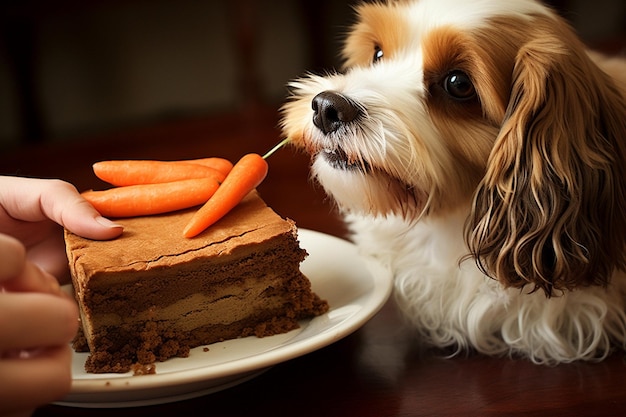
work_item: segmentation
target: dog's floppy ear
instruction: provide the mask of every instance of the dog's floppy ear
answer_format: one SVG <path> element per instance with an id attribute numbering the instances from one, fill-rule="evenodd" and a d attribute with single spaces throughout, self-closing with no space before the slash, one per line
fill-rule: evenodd
<path id="1" fill-rule="evenodd" d="M 614 268 L 624 269 L 626 247 L 626 106 L 624 98 L 607 75 L 591 61 L 580 42 L 568 28 L 563 29 L 565 36 L 556 29 L 545 28 L 542 34 L 529 41 L 520 49 L 515 62 L 511 94 L 504 122 L 489 159 L 486 173 L 475 195 L 473 210 L 466 226 L 466 237 L 471 253 L 483 271 L 507 286 L 521 288 L 529 283 L 533 290 L 542 289 L 548 297 L 567 289 L 588 285 L 606 285 Z"/>

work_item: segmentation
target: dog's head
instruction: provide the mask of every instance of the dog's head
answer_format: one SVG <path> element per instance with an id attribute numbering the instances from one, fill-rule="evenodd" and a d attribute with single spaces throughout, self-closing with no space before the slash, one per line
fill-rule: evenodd
<path id="1" fill-rule="evenodd" d="M 283 132 L 313 157 L 312 173 L 343 210 L 375 215 L 398 214 L 414 220 L 424 216 L 442 216 L 464 204 L 472 206 L 465 233 L 469 249 L 483 270 L 507 286 L 522 287 L 529 284 L 551 296 L 555 290 L 606 283 L 613 269 L 625 267 L 626 231 L 626 102 L 612 81 L 594 64 L 569 26 L 549 9 L 532 0 L 476 0 L 417 0 L 364 4 L 357 8 L 358 20 L 349 33 L 344 47 L 345 71 L 324 76 L 310 75 L 291 83 L 293 95 L 284 107 Z"/>

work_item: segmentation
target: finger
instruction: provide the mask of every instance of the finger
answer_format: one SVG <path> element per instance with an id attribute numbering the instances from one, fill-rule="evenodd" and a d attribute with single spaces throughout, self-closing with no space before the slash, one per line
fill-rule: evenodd
<path id="1" fill-rule="evenodd" d="M 42 194 L 41 203 L 47 216 L 73 233 L 88 238 L 100 240 L 112 239 L 120 235 L 123 231 L 123 227 L 100 215 L 73 187 L 66 183 L 62 183 L 61 190 L 65 190 L 65 198 L 58 198 L 63 194 L 61 191 L 59 195 L 52 195 L 49 193 Z"/>
<path id="2" fill-rule="evenodd" d="M 31 292 L 46 293 L 56 295 L 60 295 L 60 285 L 58 281 L 55 277 L 38 266 L 30 262 L 25 262 L 22 269 L 18 275 L 4 281 L 1 286 L 5 291 L 12 292 Z"/>
<path id="3" fill-rule="evenodd" d="M 68 272 L 68 264 L 62 230 L 60 226 L 55 224 L 50 221 L 49 224 L 22 222 L 26 226 L 40 226 L 39 230 L 26 227 L 12 231 L 12 235 L 0 233 L 0 287 L 4 286 L 2 282 L 11 279 L 15 279 L 21 275 L 26 261 L 32 262 L 43 270 L 58 278 L 58 281 L 67 282 Z M 36 235 L 42 228 L 46 228 L 51 233 Z M 54 224 L 55 230 L 46 227 Z M 29 290 L 27 287 L 22 290 Z"/>
<path id="4" fill-rule="evenodd" d="M 67 282 L 69 277 L 68 261 L 64 242 L 63 233 L 55 233 L 27 248 L 27 259 L 54 276 L 62 283 Z"/>
<path id="5" fill-rule="evenodd" d="M 122 227 L 101 216 L 78 192 L 74 186 L 64 181 L 51 179 L 38 179 L 14 177 L 0 177 L 0 203 L 9 215 L 15 219 L 31 222 L 38 222 L 49 218 L 76 234 L 93 239 L 112 239 L 122 234 Z"/>
<path id="6" fill-rule="evenodd" d="M 72 379 L 71 368 L 72 353 L 68 344 L 43 350 L 33 357 L 25 358 L 0 359 L 0 384 L 2 388 L 0 392 L 0 415 L 11 412 L 37 407 L 61 399 L 70 391 Z"/>
<path id="7" fill-rule="evenodd" d="M 50 346 L 68 344 L 74 337 L 78 328 L 78 310 L 74 301 L 68 297 L 36 293 L 11 293 L 5 292 L 0 294 L 0 352 L 5 352 L 19 350 L 30 350 Z"/>
<path id="8" fill-rule="evenodd" d="M 25 264 L 26 251 L 25 248 L 20 241 L 8 235 L 0 234 L 0 287 L 4 286 L 4 282 L 15 278 L 21 274 Z"/>

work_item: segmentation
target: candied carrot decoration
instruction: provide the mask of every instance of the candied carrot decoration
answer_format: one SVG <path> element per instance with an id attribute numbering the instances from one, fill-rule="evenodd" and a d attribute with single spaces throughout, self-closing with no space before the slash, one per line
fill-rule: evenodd
<path id="1" fill-rule="evenodd" d="M 157 214 L 179 210 L 203 204 L 216 192 L 220 185 L 214 178 L 196 178 L 156 184 L 143 184 L 117 187 L 101 191 L 86 191 L 81 194 L 101 215 L 109 217 L 131 217 Z"/>
<path id="2" fill-rule="evenodd" d="M 228 171 L 225 170 L 226 165 L 222 164 L 220 169 L 198 163 L 171 161 L 137 160 L 109 160 L 98 162 L 93 165 L 93 170 L 97 177 L 104 181 L 116 186 L 126 186 L 144 184 L 152 184 L 163 183 L 187 179 L 202 178 L 210 178 L 218 182 L 223 181 Z"/>
<path id="3" fill-rule="evenodd" d="M 184 230 L 183 235 L 188 238 L 194 237 L 219 220 L 237 205 L 245 196 L 262 182 L 268 173 L 268 165 L 261 155 L 253 153 L 244 156 L 234 165 L 231 171 L 226 177 L 214 195 L 196 212 L 187 225 Z"/>
<path id="4" fill-rule="evenodd" d="M 263 156 L 255 153 L 244 155 L 233 167 L 213 196 L 196 212 L 187 225 L 183 232 L 184 237 L 190 238 L 196 236 L 202 232 L 207 228 L 218 221 L 237 205 L 247 194 L 260 185 L 267 175 L 269 168 L 266 159 L 270 156 L 278 149 L 288 142 L 290 139 L 285 139 Z"/>

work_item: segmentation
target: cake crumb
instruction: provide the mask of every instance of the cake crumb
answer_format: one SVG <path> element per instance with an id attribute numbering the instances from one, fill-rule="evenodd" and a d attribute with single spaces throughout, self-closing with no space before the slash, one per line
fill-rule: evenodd
<path id="1" fill-rule="evenodd" d="M 209 352 L 210 349 L 208 347 L 204 347 L 203 350 L 203 352 Z"/>
<path id="2" fill-rule="evenodd" d="M 150 364 L 146 364 L 146 365 L 138 363 L 136 363 L 131 366 L 131 371 L 133 372 L 133 376 L 147 375 L 156 374 L 156 366 L 154 363 Z"/>

